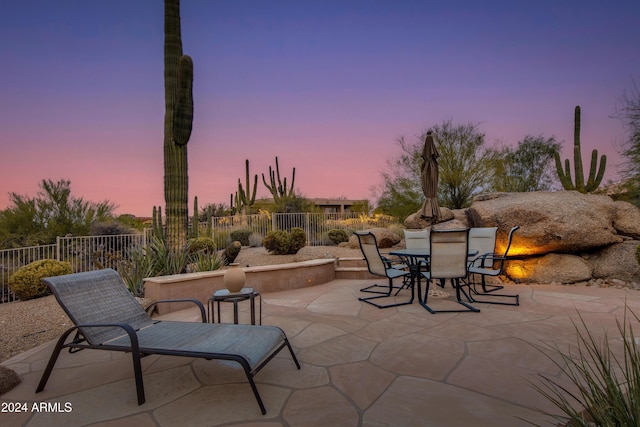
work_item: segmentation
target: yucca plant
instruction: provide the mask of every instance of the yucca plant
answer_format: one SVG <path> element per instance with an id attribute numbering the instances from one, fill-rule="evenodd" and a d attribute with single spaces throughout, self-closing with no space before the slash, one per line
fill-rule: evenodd
<path id="1" fill-rule="evenodd" d="M 577 333 L 577 348 L 573 351 L 563 352 L 554 344 L 539 348 L 556 364 L 571 383 L 571 387 L 567 387 L 556 380 L 540 373 L 541 384 L 531 383 L 534 388 L 560 410 L 563 416 L 541 411 L 567 426 L 640 426 L 640 355 L 631 324 L 628 320 L 628 312 L 636 322 L 640 322 L 637 315 L 629 309 L 625 308 L 624 319 L 616 321 L 623 348 L 622 356 L 613 352 L 610 346 L 610 341 L 606 332 L 602 340 L 598 340 L 589 330 L 583 318 L 579 315 L 580 323 L 573 322 Z"/>

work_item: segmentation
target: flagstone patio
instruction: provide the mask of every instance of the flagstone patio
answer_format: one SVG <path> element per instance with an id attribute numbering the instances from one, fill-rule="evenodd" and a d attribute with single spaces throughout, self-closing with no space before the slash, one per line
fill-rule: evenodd
<path id="1" fill-rule="evenodd" d="M 575 343 L 576 333 L 572 322 L 580 313 L 593 335 L 608 330 L 611 337 L 619 337 L 615 321 L 623 318 L 625 305 L 640 314 L 640 291 L 556 285 L 510 285 L 506 292 L 520 294 L 520 307 L 479 304 L 481 313 L 449 313 L 430 314 L 416 303 L 382 310 L 358 301 L 359 288 L 372 284 L 373 280 L 335 280 L 325 284 L 301 289 L 263 294 L 263 323 L 282 327 L 291 340 L 303 368 L 298 371 L 286 352 L 282 352 L 255 377 L 268 411 L 263 417 L 241 369 L 232 363 L 152 355 L 143 359 L 146 403 L 138 407 L 137 403 L 130 354 L 85 350 L 75 354 L 63 353 L 43 393 L 33 393 L 54 345 L 53 341 L 1 363 L 20 373 L 23 383 L 0 397 L 0 424 L 4 426 L 201 426 L 306 427 L 323 426 L 496 426 L 555 425 L 553 420 L 535 409 L 554 410 L 530 385 L 541 373 L 563 382 L 557 366 L 534 346 L 555 341 L 563 350 Z M 193 309 L 160 316 L 165 319 L 197 320 L 199 314 Z M 241 303 L 240 321 L 249 322 L 248 303 Z M 26 403 L 27 412 L 16 413 L 8 403 Z M 432 299 L 433 306 L 455 304 L 448 299 Z M 231 311 L 227 306 L 224 314 L 230 319 Z"/>

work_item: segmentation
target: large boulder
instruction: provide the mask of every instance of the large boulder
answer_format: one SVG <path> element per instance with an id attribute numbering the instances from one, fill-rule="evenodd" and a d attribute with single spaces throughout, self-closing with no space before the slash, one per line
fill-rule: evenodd
<path id="1" fill-rule="evenodd" d="M 597 279 L 600 278 L 604 279 L 613 278 L 629 282 L 635 282 L 640 283 L 640 265 L 636 259 L 635 254 L 640 241 L 626 241 L 626 242 L 615 244 L 585 256 L 584 257 L 593 270 L 593 278 Z"/>
<path id="2" fill-rule="evenodd" d="M 633 204 L 623 201 L 617 201 L 613 204 L 615 209 L 613 226 L 618 234 L 632 238 L 636 240 L 640 240 L 640 209 Z"/>
<path id="3" fill-rule="evenodd" d="M 509 260 L 506 264 L 506 275 L 513 280 L 524 283 L 573 283 L 591 280 L 592 270 L 588 263 L 580 257 L 576 255 L 562 254 L 548 254 L 541 257 L 534 257 L 521 260 Z"/>
<path id="4" fill-rule="evenodd" d="M 622 224 L 626 229 L 633 230 L 633 224 L 629 225 L 625 218 L 633 215 L 634 210 L 626 206 L 617 207 L 611 198 L 603 195 L 583 194 L 576 191 L 560 191 L 556 192 L 499 193 L 477 196 L 467 212 L 470 227 L 499 227 L 499 235 L 504 236 L 510 228 L 517 225 L 521 228 L 514 234 L 512 255 L 542 255 L 550 253 L 577 253 L 591 250 L 622 242 L 623 238 L 617 233 L 614 223 Z"/>
<path id="5" fill-rule="evenodd" d="M 405 228 L 410 229 L 422 229 L 430 227 L 434 223 L 427 219 L 423 219 L 421 216 L 421 211 L 412 214 L 407 217 L 404 222 Z M 452 210 L 445 207 L 440 207 L 441 212 L 441 216 L 437 219 L 437 223 L 445 222 L 454 219 L 454 213 Z"/>
<path id="6" fill-rule="evenodd" d="M 379 248 L 390 248 L 398 244 L 402 240 L 401 237 L 385 228 L 374 228 L 366 230 L 372 233 L 375 237 Z M 359 248 L 358 240 L 356 235 L 352 235 L 349 240 L 349 246 L 352 248 Z"/>

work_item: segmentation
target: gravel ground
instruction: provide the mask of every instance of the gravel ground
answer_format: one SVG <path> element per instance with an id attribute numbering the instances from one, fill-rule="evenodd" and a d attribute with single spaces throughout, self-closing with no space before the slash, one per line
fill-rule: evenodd
<path id="1" fill-rule="evenodd" d="M 57 338 L 73 324 L 56 301 L 54 295 L 46 297 L 23 301 L 0 304 L 0 358 L 0 363 L 16 355 Z M 278 264 L 323 258 L 362 257 L 360 250 L 343 247 L 304 247 L 296 255 L 269 255 L 264 248 L 243 248 L 235 260 L 243 266 L 254 266 Z"/>

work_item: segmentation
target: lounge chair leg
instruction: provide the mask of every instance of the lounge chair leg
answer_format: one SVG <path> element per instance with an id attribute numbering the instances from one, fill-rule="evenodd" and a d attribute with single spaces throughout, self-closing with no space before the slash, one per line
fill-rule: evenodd
<path id="1" fill-rule="evenodd" d="M 136 388 L 137 393 L 138 405 L 142 405 L 146 401 L 145 396 L 141 363 L 141 356 L 138 350 L 133 350 L 132 353 L 132 358 Z"/>
<path id="2" fill-rule="evenodd" d="M 66 331 L 58 340 L 39 383 L 36 389 L 36 394 L 43 390 L 54 367 L 61 351 L 64 347 L 65 342 L 70 333 L 78 328 L 74 327 Z"/>

